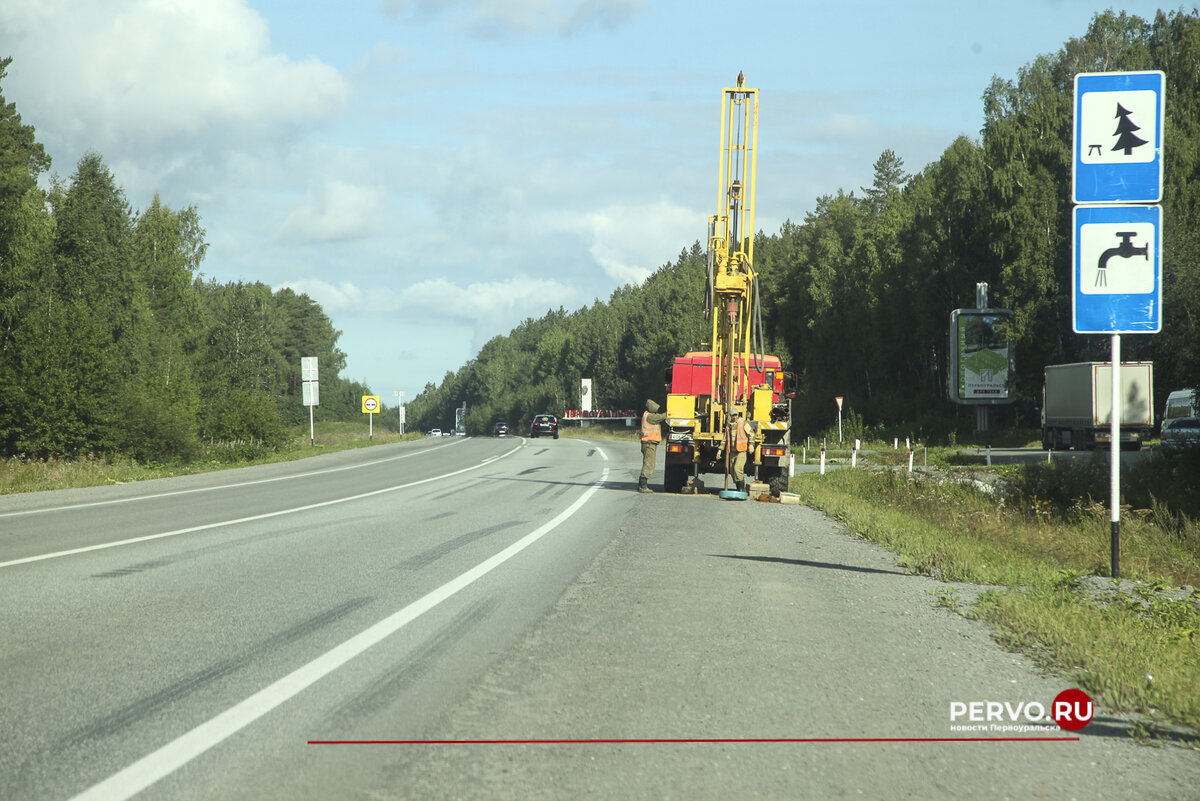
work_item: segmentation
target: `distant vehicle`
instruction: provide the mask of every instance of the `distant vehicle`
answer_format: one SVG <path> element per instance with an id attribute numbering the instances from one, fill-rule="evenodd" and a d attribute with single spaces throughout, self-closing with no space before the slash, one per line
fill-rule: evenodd
<path id="1" fill-rule="evenodd" d="M 500 437 L 506 436 L 509 432 L 509 428 L 506 422 L 498 422 L 494 424 L 493 435 Z"/>
<path id="2" fill-rule="evenodd" d="M 1200 416 L 1200 405 L 1198 405 L 1196 389 L 1172 391 L 1168 396 L 1162 417 L 1161 428 L 1164 432 L 1169 423 L 1180 418 Z"/>
<path id="3" fill-rule="evenodd" d="M 1200 445 L 1200 418 L 1194 417 L 1184 417 L 1175 419 L 1166 424 L 1161 435 L 1163 448 L 1179 449 Z"/>
<path id="4" fill-rule="evenodd" d="M 1097 443 L 1110 443 L 1112 411 L 1111 392 L 1111 364 L 1106 362 L 1082 362 L 1062 365 L 1049 365 L 1045 367 L 1042 410 L 1042 446 L 1049 450 L 1093 450 Z M 1153 435 L 1153 364 L 1149 362 L 1122 362 L 1120 372 L 1121 417 L 1119 435 L 1122 448 L 1136 450 Z"/>
<path id="5" fill-rule="evenodd" d="M 439 429 L 435 428 L 430 431 L 428 435 L 430 437 L 441 437 L 443 432 Z"/>
<path id="6" fill-rule="evenodd" d="M 531 427 L 531 438 L 536 438 L 540 436 L 551 436 L 555 439 L 559 439 L 559 426 L 557 418 L 553 415 L 547 414 L 539 414 L 534 417 Z"/>

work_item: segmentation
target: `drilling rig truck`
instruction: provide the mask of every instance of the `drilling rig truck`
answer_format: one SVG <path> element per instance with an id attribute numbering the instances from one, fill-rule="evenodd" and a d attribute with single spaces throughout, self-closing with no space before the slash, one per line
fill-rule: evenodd
<path id="1" fill-rule="evenodd" d="M 675 359 L 666 372 L 668 432 L 665 451 L 664 486 L 671 493 L 698 484 L 700 473 L 721 473 L 729 490 L 733 435 L 732 416 L 736 413 L 749 423 L 750 433 L 745 471 L 747 479 L 752 476 L 767 484 L 775 497 L 787 488 L 790 460 L 790 404 L 795 391 L 795 376 L 783 370 L 779 357 L 764 354 L 758 280 L 753 265 L 757 121 L 758 117 L 758 89 L 744 88 L 741 74 L 736 87 L 723 89 L 719 172 L 720 212 L 709 217 L 708 231 L 706 315 L 711 325 L 711 350 L 694 351 Z"/>

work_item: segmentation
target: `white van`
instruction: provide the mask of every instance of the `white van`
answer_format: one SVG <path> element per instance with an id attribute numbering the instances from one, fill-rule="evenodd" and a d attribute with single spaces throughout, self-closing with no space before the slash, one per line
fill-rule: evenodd
<path id="1" fill-rule="evenodd" d="M 1167 399 L 1163 414 L 1160 432 L 1167 424 L 1176 419 L 1200 416 L 1200 408 L 1198 408 L 1196 390 L 1180 390 L 1171 392 Z"/>

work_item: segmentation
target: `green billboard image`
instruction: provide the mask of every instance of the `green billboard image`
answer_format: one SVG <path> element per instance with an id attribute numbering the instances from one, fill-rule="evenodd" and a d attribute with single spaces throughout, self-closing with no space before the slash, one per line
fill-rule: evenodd
<path id="1" fill-rule="evenodd" d="M 1000 309 L 958 309 L 952 315 L 952 349 L 953 387 L 952 400 L 961 403 L 1007 403 L 1012 401 L 1013 363 L 1013 346 L 999 331 L 1000 326 L 1011 318 L 1012 312 Z"/>

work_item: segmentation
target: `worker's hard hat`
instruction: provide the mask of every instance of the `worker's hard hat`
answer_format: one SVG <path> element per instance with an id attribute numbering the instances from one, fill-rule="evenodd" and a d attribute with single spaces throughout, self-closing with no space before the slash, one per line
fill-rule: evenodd
<path id="1" fill-rule="evenodd" d="M 655 401 L 647 399 L 645 408 L 647 412 L 653 413 L 657 413 L 660 407 Z"/>

